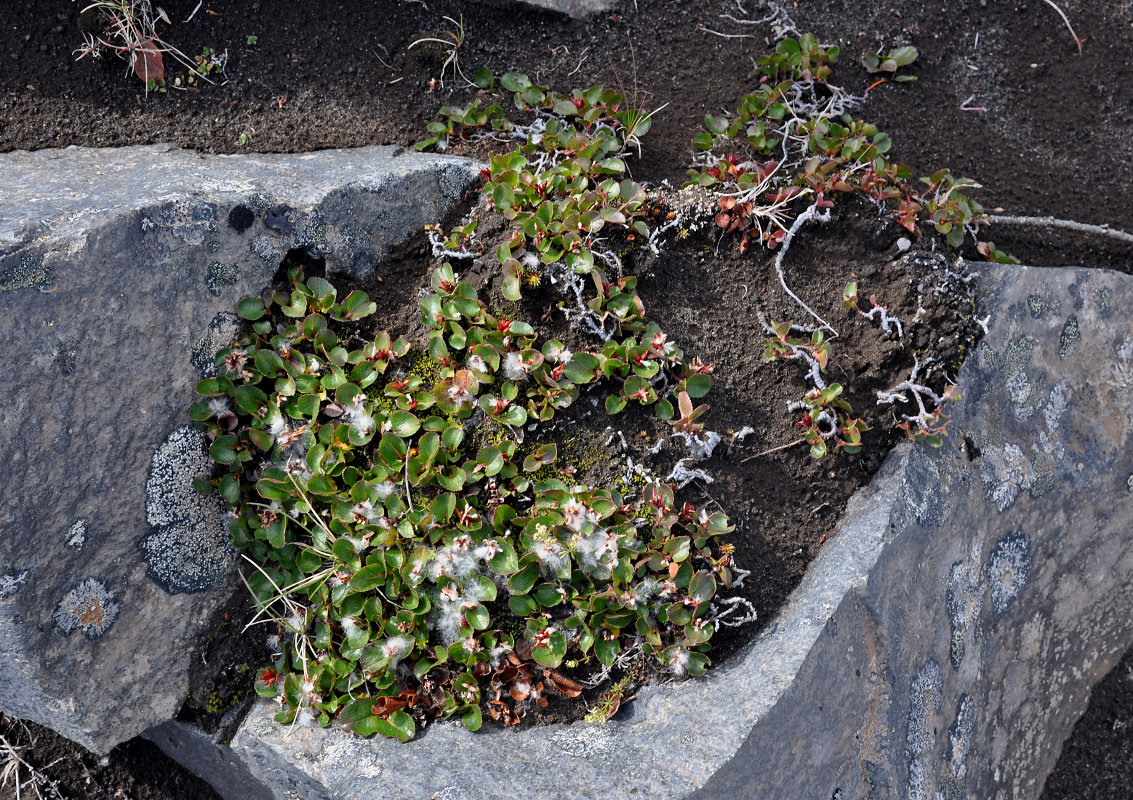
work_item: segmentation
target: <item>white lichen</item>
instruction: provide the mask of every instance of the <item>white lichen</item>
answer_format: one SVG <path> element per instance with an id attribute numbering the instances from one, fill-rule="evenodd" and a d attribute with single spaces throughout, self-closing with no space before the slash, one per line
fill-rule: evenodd
<path id="1" fill-rule="evenodd" d="M 70 528 L 67 539 L 65 543 L 68 548 L 80 549 L 84 546 L 86 538 L 86 519 L 79 519 Z"/>
<path id="2" fill-rule="evenodd" d="M 67 635 L 76 630 L 81 630 L 89 638 L 99 638 L 111 628 L 119 613 L 119 606 L 114 597 L 101 582 L 93 578 L 87 578 L 69 591 L 59 604 L 53 614 L 53 619 L 57 628 L 62 634 Z"/>
<path id="3" fill-rule="evenodd" d="M 1028 578 L 1031 560 L 1028 538 L 1021 532 L 1017 530 L 998 540 L 985 567 L 985 573 L 990 583 L 992 603 L 997 618 L 1006 613 L 1012 600 L 1020 593 Z"/>
<path id="4" fill-rule="evenodd" d="M 1001 513 L 1013 504 L 1020 491 L 1029 489 L 1035 482 L 1034 470 L 1023 451 L 1016 445 L 1008 443 L 1004 445 L 985 448 L 981 460 L 982 470 L 981 475 L 988 498 Z"/>
<path id="5" fill-rule="evenodd" d="M 141 547 L 149 567 L 148 573 L 158 584 L 171 593 L 201 591 L 215 585 L 228 571 L 235 556 L 229 540 L 226 512 L 223 501 L 217 494 L 202 495 L 193 486 L 194 478 L 209 478 L 213 467 L 202 434 L 190 427 L 184 426 L 173 431 L 153 456 L 146 492 L 147 521 L 155 529 L 142 540 Z"/>
<path id="6" fill-rule="evenodd" d="M 939 665 L 930 659 L 922 668 L 910 687 L 909 696 L 909 709 L 906 738 L 906 751 L 909 757 L 907 790 L 906 797 L 910 800 L 930 800 L 929 790 L 933 773 L 933 758 L 935 747 L 935 719 L 942 707 L 942 681 Z"/>
<path id="7" fill-rule="evenodd" d="M 27 578 L 28 572 L 26 570 L 18 575 L 10 574 L 0 575 L 0 600 L 6 599 L 14 595 L 21 585 Z"/>

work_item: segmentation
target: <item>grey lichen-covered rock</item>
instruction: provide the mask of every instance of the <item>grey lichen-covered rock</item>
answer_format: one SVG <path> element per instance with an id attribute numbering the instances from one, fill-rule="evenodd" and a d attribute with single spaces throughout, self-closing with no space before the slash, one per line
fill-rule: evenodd
<path id="1" fill-rule="evenodd" d="M 840 602 L 783 700 L 754 727 L 740 751 L 695 797 L 856 798 L 895 797 L 930 800 L 1036 798 L 1094 685 L 1114 666 L 1133 641 L 1133 483 L 1133 317 L 1133 277 L 1106 271 L 980 266 L 981 309 L 990 331 L 961 371 L 962 400 L 952 415 L 949 441 L 939 450 L 914 448 L 897 478 L 898 499 L 887 516 L 886 542 L 867 578 Z"/>
<path id="2" fill-rule="evenodd" d="M 0 424 L 0 448 L 7 462 L 0 488 L 0 710 L 38 721 L 100 753 L 175 714 L 185 696 L 188 662 L 212 609 L 234 588 L 223 508 L 218 499 L 197 496 L 191 482 L 211 469 L 201 438 L 185 425 L 196 382 L 212 370 L 215 351 L 229 342 L 238 324 L 232 312 L 238 299 L 266 288 L 287 252 L 298 247 L 325 261 L 328 272 L 360 277 L 425 226 L 446 217 L 478 178 L 479 165 L 467 160 L 402 153 L 398 147 L 288 155 L 206 156 L 161 145 L 107 150 L 80 149 L 0 154 L 0 313 L 8 321 L 0 347 L 8 368 Z"/>
<path id="3" fill-rule="evenodd" d="M 272 722 L 273 704 L 259 702 L 231 743 L 234 754 L 277 798 L 362 798 L 382 794 L 407 800 L 511 798 L 755 797 L 776 800 L 807 798 L 1035 798 L 1093 687 L 1133 642 L 1133 512 L 1129 502 L 1133 489 L 1133 322 L 1125 311 L 1133 301 L 1133 278 L 1112 272 L 980 265 L 979 292 L 989 332 L 958 377 L 964 398 L 953 409 L 950 436 L 942 449 L 903 445 L 891 454 L 871 485 L 852 498 L 838 534 L 829 541 L 780 615 L 737 660 L 699 680 L 642 690 L 627 717 L 600 727 L 578 725 L 468 734 L 457 724 L 440 723 L 407 745 L 381 739 L 363 740 L 336 729 L 283 727 Z"/>

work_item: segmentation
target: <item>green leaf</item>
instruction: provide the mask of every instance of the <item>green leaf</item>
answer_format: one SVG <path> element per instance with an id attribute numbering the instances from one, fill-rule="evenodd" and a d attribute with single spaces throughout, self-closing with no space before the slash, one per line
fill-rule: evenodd
<path id="1" fill-rule="evenodd" d="M 557 446 L 555 443 L 543 444 L 533 453 L 527 456 L 523 463 L 523 469 L 528 472 L 535 471 L 546 465 L 553 463 L 557 457 Z"/>
<path id="2" fill-rule="evenodd" d="M 259 349 L 255 351 L 254 359 L 257 369 L 265 376 L 269 378 L 275 378 L 279 372 L 285 369 L 282 359 L 273 350 L 267 349 Z"/>
<path id="3" fill-rule="evenodd" d="M 534 599 L 526 595 L 511 595 L 508 600 L 509 609 L 519 617 L 525 617 L 532 616 L 538 610 L 538 606 Z"/>
<path id="4" fill-rule="evenodd" d="M 385 583 L 388 573 L 385 563 L 374 563 L 361 568 L 350 580 L 350 585 L 353 590 L 361 592 L 368 591 Z"/>
<path id="5" fill-rule="evenodd" d="M 266 394 L 256 386 L 248 385 L 242 385 L 235 390 L 235 400 L 236 404 L 241 410 L 258 417 L 260 414 L 260 410 L 268 404 L 268 398 Z"/>
<path id="6" fill-rule="evenodd" d="M 229 379 L 222 377 L 208 378 L 198 381 L 197 388 L 197 393 L 204 396 L 227 396 L 232 385 Z"/>
<path id="7" fill-rule="evenodd" d="M 490 560 L 489 564 L 494 571 L 502 575 L 511 575 L 519 571 L 518 557 L 512 545 L 505 539 L 498 541 L 502 551 Z"/>
<path id="8" fill-rule="evenodd" d="M 902 46 L 894 49 L 889 52 L 887 58 L 893 60 L 898 67 L 907 65 L 913 62 L 918 56 L 918 52 L 914 46 Z"/>
<path id="9" fill-rule="evenodd" d="M 241 488 L 240 483 L 235 475 L 230 473 L 225 475 L 221 478 L 220 487 L 220 491 L 221 495 L 230 507 L 235 507 L 239 503 L 241 495 Z"/>
<path id="10" fill-rule="evenodd" d="M 451 517 L 455 509 L 456 503 L 456 495 L 451 492 L 445 492 L 438 495 L 433 501 L 431 507 L 432 514 L 436 520 L 447 523 Z"/>
<path id="11" fill-rule="evenodd" d="M 266 478 L 262 478 L 257 482 L 256 487 L 260 496 L 268 500 L 285 500 L 290 498 L 294 494 L 294 490 L 289 483 L 280 482 L 272 480 Z"/>
<path id="12" fill-rule="evenodd" d="M 664 552 L 669 555 L 673 561 L 678 563 L 687 559 L 690 551 L 690 538 L 686 536 L 674 537 L 664 546 Z"/>
<path id="13" fill-rule="evenodd" d="M 408 412 L 402 411 L 397 411 L 392 414 L 389 420 L 391 425 L 391 432 L 395 435 L 401 437 L 410 437 L 420 429 L 420 420 L 414 415 Z"/>
<path id="14" fill-rule="evenodd" d="M 391 434 L 387 433 L 382 436 L 379 445 L 379 455 L 383 463 L 392 470 L 396 471 L 400 471 L 407 449 L 406 443 L 401 439 Z"/>
<path id="15" fill-rule="evenodd" d="M 606 158 L 596 163 L 595 166 L 605 172 L 612 173 L 621 174 L 625 172 L 625 162 L 618 158 Z M 603 213 L 602 217 L 608 221 L 613 221 Z M 624 224 L 624 215 L 621 221 Z M 608 209 L 603 209 L 604 213 Z"/>
<path id="16" fill-rule="evenodd" d="M 526 74 L 515 72 L 509 72 L 500 77 L 500 82 L 503 88 L 511 92 L 520 92 L 532 86 L 531 82 Z"/>
<path id="17" fill-rule="evenodd" d="M 689 659 L 686 667 L 688 675 L 695 677 L 704 674 L 711 663 L 707 656 L 699 652 L 693 651 L 689 653 Z"/>
<path id="18" fill-rule="evenodd" d="M 700 398 L 706 395 L 712 386 L 712 380 L 707 375 L 696 373 L 688 377 L 685 382 L 685 390 L 691 398 Z"/>
<path id="19" fill-rule="evenodd" d="M 232 464 L 237 460 L 238 456 L 237 452 L 233 449 L 238 445 L 238 440 L 235 436 L 226 435 L 217 438 L 212 444 L 209 449 L 209 453 L 213 460 L 220 464 Z"/>
<path id="20" fill-rule="evenodd" d="M 542 606 L 548 608 L 555 606 L 563 602 L 558 586 L 548 583 L 543 583 L 534 589 L 533 594 L 537 602 Z"/>
<path id="21" fill-rule="evenodd" d="M 343 314 L 334 318 L 341 320 L 355 320 L 363 318 L 376 312 L 377 306 L 366 293 L 360 290 L 354 290 L 346 297 L 341 305 Z"/>
<path id="22" fill-rule="evenodd" d="M 413 718 L 402 709 L 391 713 L 387 718 L 373 717 L 374 732 L 378 733 L 387 738 L 394 738 L 403 743 L 412 739 L 415 734 L 415 724 Z M 358 732 L 356 727 L 354 732 Z"/>
<path id="23" fill-rule="evenodd" d="M 479 705 L 474 705 L 469 707 L 462 717 L 462 722 L 468 731 L 473 732 L 479 730 L 482 725 L 482 713 Z"/>
<path id="24" fill-rule="evenodd" d="M 715 579 L 712 573 L 704 570 L 700 570 L 694 575 L 688 586 L 688 594 L 695 601 L 703 603 L 708 601 L 714 596 L 716 589 L 716 584 Z"/>
<path id="25" fill-rule="evenodd" d="M 294 418 L 301 418 L 314 419 L 318 414 L 321 401 L 317 395 L 311 394 L 304 394 L 288 404 L 286 408 L 288 414 Z"/>
<path id="26" fill-rule="evenodd" d="M 605 407 L 608 414 L 613 415 L 620 413 L 626 406 L 627 402 L 625 398 L 619 395 L 608 395 L 605 401 Z"/>
<path id="27" fill-rule="evenodd" d="M 561 664 L 567 648 L 567 640 L 561 632 L 557 631 L 550 634 L 548 646 L 533 647 L 532 656 L 534 660 L 545 667 L 556 668 Z"/>
<path id="28" fill-rule="evenodd" d="M 465 618 L 470 625 L 476 630 L 484 630 L 489 626 L 491 621 L 489 613 L 484 606 L 479 604 L 470 608 L 465 611 Z"/>
<path id="29" fill-rule="evenodd" d="M 248 297 L 241 300 L 237 305 L 237 313 L 241 318 L 252 321 L 256 320 L 263 316 L 266 312 L 263 301 L 255 297 Z"/>
<path id="30" fill-rule="evenodd" d="M 195 421 L 203 421 L 211 418 L 213 414 L 207 402 L 199 402 L 192 405 L 189 410 L 189 418 Z"/>
<path id="31" fill-rule="evenodd" d="M 509 592 L 513 595 L 524 595 L 528 593 L 534 585 L 539 576 L 540 570 L 537 562 L 529 565 L 512 576 L 509 580 L 508 586 Z"/>
<path id="32" fill-rule="evenodd" d="M 336 484 L 330 477 L 323 475 L 316 475 L 311 477 L 307 484 L 307 488 L 309 492 L 321 496 L 328 497 L 336 494 L 337 490 Z"/>
<path id="33" fill-rule="evenodd" d="M 616 657 L 621 649 L 620 642 L 618 638 L 607 639 L 602 635 L 595 635 L 594 647 L 596 656 L 601 663 L 606 666 L 612 666 Z"/>

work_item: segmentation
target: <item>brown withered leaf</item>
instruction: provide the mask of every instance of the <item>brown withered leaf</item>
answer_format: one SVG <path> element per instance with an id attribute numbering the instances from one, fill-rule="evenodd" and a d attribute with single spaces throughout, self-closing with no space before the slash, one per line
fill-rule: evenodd
<path id="1" fill-rule="evenodd" d="M 493 719 L 503 723 L 506 726 L 516 725 L 520 723 L 520 718 L 519 714 L 505 703 L 501 701 L 491 701 L 489 704 L 489 714 Z"/>
<path id="2" fill-rule="evenodd" d="M 565 695 L 572 698 L 577 697 L 582 693 L 582 686 L 570 678 L 553 669 L 546 669 L 542 672 L 546 678 L 551 681 L 556 688 Z"/>
<path id="3" fill-rule="evenodd" d="M 532 689 L 531 684 L 525 681 L 516 681 L 509 689 L 509 693 L 512 698 L 517 701 L 524 701 L 530 696 Z"/>
<path id="4" fill-rule="evenodd" d="M 133 69 L 140 79 L 144 82 L 151 80 L 159 82 L 164 81 L 164 71 L 162 54 L 154 38 L 150 38 L 139 43 L 132 53 Z"/>
<path id="5" fill-rule="evenodd" d="M 516 665 L 509 665 L 502 667 L 497 670 L 496 675 L 493 680 L 505 684 L 509 683 L 517 677 L 520 671 Z"/>
<path id="6" fill-rule="evenodd" d="M 402 709 L 408 705 L 408 700 L 403 698 L 383 697 L 379 697 L 372 707 L 372 713 L 378 716 L 386 716 L 395 711 Z"/>

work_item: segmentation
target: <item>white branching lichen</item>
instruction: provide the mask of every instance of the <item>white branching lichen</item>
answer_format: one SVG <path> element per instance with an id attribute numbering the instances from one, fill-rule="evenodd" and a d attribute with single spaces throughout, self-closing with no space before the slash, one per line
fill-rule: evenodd
<path id="1" fill-rule="evenodd" d="M 20 586 L 27 578 L 28 573 L 26 570 L 18 575 L 14 574 L 10 574 L 0 575 L 0 600 L 6 599 L 14 595 L 18 590 Z"/>
<path id="2" fill-rule="evenodd" d="M 80 549 L 84 546 L 86 539 L 86 519 L 78 519 L 72 526 L 69 531 L 66 541 L 66 547 L 74 549 Z"/>

